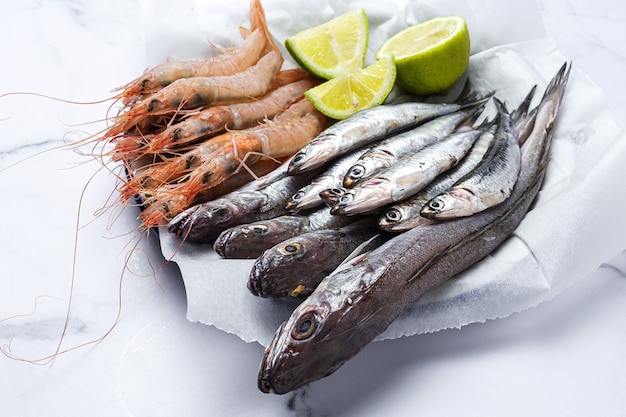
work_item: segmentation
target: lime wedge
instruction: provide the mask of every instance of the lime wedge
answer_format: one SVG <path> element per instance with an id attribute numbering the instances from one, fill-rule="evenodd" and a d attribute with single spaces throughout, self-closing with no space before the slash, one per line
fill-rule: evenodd
<path id="1" fill-rule="evenodd" d="M 332 118 L 340 120 L 348 117 L 359 111 L 382 103 L 392 90 L 396 76 L 396 67 L 391 57 L 384 57 L 368 67 L 327 81 L 307 91 L 305 95 L 320 112 Z"/>
<path id="2" fill-rule="evenodd" d="M 470 38 L 465 19 L 459 16 L 448 16 L 435 18 L 410 27 L 398 33 L 386 41 L 376 53 L 376 57 L 393 56 L 397 70 L 397 83 L 400 88 L 411 93 L 422 95 L 441 93 L 447 92 L 460 77 L 466 69 L 469 62 L 470 50 Z"/>
<path id="3" fill-rule="evenodd" d="M 354 72 L 363 68 L 368 44 L 368 21 L 364 9 L 348 12 L 318 26 L 307 29 L 285 40 L 285 47 L 299 64 L 315 76 L 325 79 L 330 79 Z"/>

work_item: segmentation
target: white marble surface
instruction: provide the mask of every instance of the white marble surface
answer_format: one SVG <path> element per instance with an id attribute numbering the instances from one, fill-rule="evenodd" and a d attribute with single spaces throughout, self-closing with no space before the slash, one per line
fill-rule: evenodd
<path id="1" fill-rule="evenodd" d="M 256 375 L 263 349 L 259 344 L 246 344 L 235 336 L 185 320 L 185 292 L 176 266 L 168 265 L 155 276 L 150 271 L 163 263 L 155 239 L 142 240 L 129 260 L 129 233 L 136 225 L 133 209 L 93 218 L 114 188 L 115 178 L 85 156 L 65 150 L 50 151 L 9 168 L 5 167 L 84 132 L 96 132 L 103 124 L 78 125 L 86 121 L 103 119 L 109 103 L 75 105 L 29 96 L 0 97 L 0 180 L 2 232 L 0 239 L 0 345 L 20 359 L 38 360 L 55 352 L 66 314 L 71 289 L 73 293 L 67 333 L 61 351 L 102 337 L 115 322 L 121 294 L 121 315 L 113 331 L 101 341 L 60 355 L 51 364 L 44 360 L 35 364 L 0 356 L 0 405 L 4 416 L 199 416 L 376 416 L 380 415 L 473 416 L 621 416 L 626 415 L 626 283 L 626 255 L 622 255 L 552 301 L 511 317 L 431 334 L 373 343 L 331 377 L 286 396 L 265 395 L 256 389 Z M 123 84 L 145 68 L 145 51 L 140 1 L 42 1 L 7 2 L 0 17 L 0 29 L 5 37 L 0 49 L 4 64 L 0 92 L 30 91 L 83 102 L 108 97 L 110 88 Z M 560 50 L 604 90 L 616 124 L 626 128 L 623 76 L 625 72 L 626 6 L 616 1 L 542 1 L 538 3 L 548 34 L 554 37 Z M 120 287 L 119 279 L 125 261 L 133 274 L 127 272 Z M 80 231 L 75 235 L 78 214 Z"/>

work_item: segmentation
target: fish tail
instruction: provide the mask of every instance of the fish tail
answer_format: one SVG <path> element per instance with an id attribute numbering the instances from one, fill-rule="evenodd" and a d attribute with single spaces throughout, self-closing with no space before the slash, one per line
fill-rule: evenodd
<path id="1" fill-rule="evenodd" d="M 495 91 L 490 91 L 483 93 L 476 91 L 474 91 L 470 81 L 468 80 L 465 85 L 463 90 L 457 102 L 462 108 L 470 107 L 478 105 L 482 103 L 486 103 L 495 93 Z"/>
<path id="2" fill-rule="evenodd" d="M 511 112 L 511 117 L 514 122 L 518 122 L 527 116 L 530 106 L 530 104 L 534 96 L 535 92 L 537 88 L 537 84 L 535 84 L 517 108 Z"/>

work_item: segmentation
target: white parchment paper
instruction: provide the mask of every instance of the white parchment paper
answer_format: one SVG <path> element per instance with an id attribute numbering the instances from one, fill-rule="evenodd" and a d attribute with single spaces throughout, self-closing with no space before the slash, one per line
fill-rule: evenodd
<path id="1" fill-rule="evenodd" d="M 605 99 L 597 86 L 577 70 L 575 62 L 554 134 L 552 157 L 544 185 L 536 203 L 512 237 L 490 256 L 469 270 L 427 294 L 377 339 L 383 339 L 418 334 L 507 316 L 550 299 L 626 248 L 626 221 L 621 214 L 626 198 L 619 190 L 626 171 L 620 162 L 626 155 L 625 136 L 610 119 Z M 290 35 L 360 6 L 365 9 L 370 21 L 370 63 L 376 49 L 391 35 L 411 24 L 439 15 L 462 15 L 467 19 L 472 41 L 472 54 L 468 74 L 475 90 L 491 90 L 512 109 L 517 105 L 534 84 L 538 84 L 537 102 L 546 84 L 567 58 L 558 53 L 552 40 L 546 38 L 535 2 L 530 0 L 511 3 L 494 0 L 472 1 L 340 1 L 326 0 L 304 3 L 281 0 L 264 0 L 264 6 L 270 31 L 280 44 Z M 186 287 L 188 306 L 187 318 L 236 334 L 245 341 L 257 341 L 266 347 L 280 323 L 288 317 L 298 300 L 259 299 L 250 294 L 246 287 L 252 260 L 221 260 L 208 245 L 181 244 L 163 228 L 160 235 L 163 254 L 179 264 Z M 188 58 L 206 55 L 212 51 L 209 41 L 222 46 L 237 45 L 240 41 L 238 25 L 248 26 L 248 1 L 232 0 L 225 3 L 206 0 L 170 2 L 162 0 L 145 0 L 142 4 L 145 18 L 147 67 L 169 58 Z"/>

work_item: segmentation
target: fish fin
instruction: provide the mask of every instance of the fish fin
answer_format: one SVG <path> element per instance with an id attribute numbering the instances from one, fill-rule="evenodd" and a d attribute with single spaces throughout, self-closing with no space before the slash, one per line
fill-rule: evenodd
<path id="1" fill-rule="evenodd" d="M 371 251 L 373 248 L 371 244 L 380 239 L 382 235 L 380 234 L 376 234 L 359 245 L 344 259 L 338 267 L 340 267 L 352 260 L 358 256 L 366 253 Z M 380 244 L 375 244 L 374 247 L 378 246 Z"/>
<path id="2" fill-rule="evenodd" d="M 517 108 L 511 112 L 511 117 L 514 122 L 517 122 L 527 116 L 531 101 L 534 97 L 535 92 L 537 88 L 537 84 L 535 84 Z"/>

